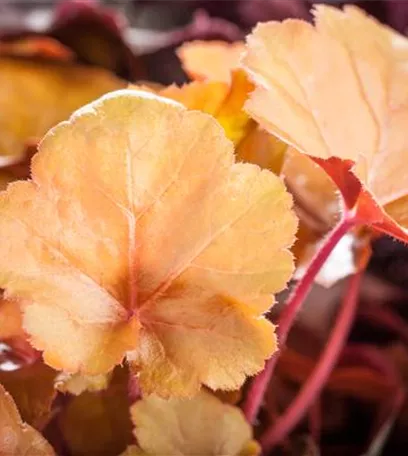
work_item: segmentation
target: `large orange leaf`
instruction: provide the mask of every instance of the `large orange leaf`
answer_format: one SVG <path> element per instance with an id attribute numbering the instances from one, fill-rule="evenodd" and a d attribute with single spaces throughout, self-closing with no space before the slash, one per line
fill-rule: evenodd
<path id="1" fill-rule="evenodd" d="M 69 62 L 47 61 L 24 59 L 2 56 L 0 62 L 0 155 L 21 155 L 24 151 L 26 142 L 32 138 L 42 137 L 52 126 L 68 117 L 74 110 L 108 92 L 123 87 L 125 83 L 104 70 L 73 64 Z"/>
<path id="2" fill-rule="evenodd" d="M 252 427 L 247 423 L 241 410 L 236 407 L 222 402 L 210 393 L 203 390 L 196 396 L 189 400 L 175 399 L 165 400 L 153 395 L 136 402 L 131 409 L 132 419 L 135 426 L 135 434 L 139 447 L 134 446 L 128 449 L 127 455 L 178 455 L 182 456 L 201 455 L 228 455 L 232 456 L 245 455 L 249 456 L 258 454 L 260 448 L 252 439 Z"/>
<path id="3" fill-rule="evenodd" d="M 126 353 L 140 376 L 141 387 L 149 393 L 188 395 L 195 393 L 202 383 L 213 388 L 237 389 L 248 376 L 262 369 L 264 362 L 276 348 L 273 326 L 260 315 L 272 305 L 272 294 L 284 287 L 293 270 L 292 256 L 287 249 L 293 242 L 297 224 L 292 208 L 292 201 L 281 180 L 268 171 L 246 164 L 235 164 L 232 144 L 226 139 L 224 131 L 212 117 L 197 111 L 189 111 L 179 104 L 147 93 L 125 90 L 103 97 L 52 130 L 42 142 L 32 165 L 32 181 L 12 183 L 0 197 L 0 237 L 8 241 L 0 244 L 0 283 L 10 294 L 25 300 L 24 325 L 36 348 L 43 350 L 46 362 L 58 369 L 94 375 L 107 372 L 122 361 Z"/>
<path id="4" fill-rule="evenodd" d="M 407 241 L 406 220 L 408 187 L 406 176 L 406 163 L 408 159 L 408 137 L 405 130 L 408 117 L 408 70 L 406 64 L 408 56 L 408 40 L 370 18 L 355 7 L 345 7 L 344 11 L 325 6 L 315 8 L 315 27 L 298 19 L 260 24 L 248 39 L 248 48 L 244 61 L 245 68 L 257 86 L 246 106 L 249 113 L 268 130 L 307 155 L 314 157 L 326 169 L 346 196 L 346 203 L 356 204 L 362 217 L 379 229 Z M 357 177 L 364 189 L 359 188 L 353 175 Z"/>
<path id="5" fill-rule="evenodd" d="M 5 456 L 12 455 L 27 456 L 31 455 L 46 456 L 52 456 L 55 454 L 52 448 L 40 433 L 22 421 L 14 401 L 4 388 L 0 384 L 0 454 Z"/>
<path id="6" fill-rule="evenodd" d="M 216 81 L 220 81 L 229 83 L 231 78 L 231 72 L 238 68 L 241 56 L 245 48 L 243 42 L 228 43 L 221 41 L 193 41 L 184 44 L 178 48 L 177 52 L 185 71 L 192 79 Z"/>

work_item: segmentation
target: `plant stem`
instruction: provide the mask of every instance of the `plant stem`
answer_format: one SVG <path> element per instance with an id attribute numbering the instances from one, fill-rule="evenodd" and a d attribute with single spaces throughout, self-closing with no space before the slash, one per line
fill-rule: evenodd
<path id="1" fill-rule="evenodd" d="M 319 395 L 338 360 L 345 344 L 356 314 L 360 284 L 363 271 L 359 271 L 350 278 L 349 285 L 336 321 L 326 346 L 312 373 L 297 395 L 283 415 L 261 436 L 260 442 L 266 454 L 278 443 L 284 440 L 287 436 L 305 415 L 309 407 Z"/>
<path id="2" fill-rule="evenodd" d="M 298 312 L 303 302 L 307 296 L 314 282 L 315 278 L 332 251 L 345 234 L 357 223 L 353 213 L 347 212 L 328 236 L 323 244 L 311 261 L 304 275 L 298 282 L 295 288 L 291 294 L 278 320 L 277 333 L 280 347 L 280 351 L 284 348 L 289 331 L 296 318 Z M 279 355 L 276 352 L 266 363 L 264 370 L 252 381 L 243 408 L 244 413 L 247 419 L 250 423 L 254 423 L 258 414 L 263 398 L 272 375 Z"/>

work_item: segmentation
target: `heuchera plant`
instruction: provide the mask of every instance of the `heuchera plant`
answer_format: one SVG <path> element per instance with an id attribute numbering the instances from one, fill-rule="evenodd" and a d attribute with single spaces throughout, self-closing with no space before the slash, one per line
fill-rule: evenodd
<path id="1" fill-rule="evenodd" d="M 370 240 L 384 233 L 404 242 L 408 240 L 408 182 L 406 177 L 408 102 L 408 40 L 354 7 L 337 9 L 321 5 L 314 9 L 314 26 L 302 20 L 260 23 L 242 44 L 190 42 L 179 50 L 180 60 L 193 81 L 181 87 L 126 83 L 104 70 L 81 66 L 58 44 L 36 38 L 0 48 L 0 79 L 11 95 L 0 102 L 7 115 L 0 118 L 1 184 L 5 189 L 0 195 L 0 339 L 3 347 L 0 374 L 0 455 L 106 454 L 113 455 L 248 455 L 268 454 L 288 437 L 319 397 L 341 356 L 360 361 L 393 378 L 393 407 L 387 418 L 398 411 L 403 397 L 400 382 L 377 352 L 344 349 L 357 308 L 361 280 L 370 255 Z M 260 413 L 281 352 L 298 313 L 317 277 L 346 233 L 353 238 L 353 264 L 344 297 L 320 357 L 284 414 L 266 423 Z M 274 325 L 266 316 L 277 295 L 298 271 L 297 281 Z M 41 64 L 23 59 L 27 53 L 53 59 Z M 30 178 L 23 171 L 42 135 L 32 161 Z M 315 252 L 311 261 L 305 252 Z"/>

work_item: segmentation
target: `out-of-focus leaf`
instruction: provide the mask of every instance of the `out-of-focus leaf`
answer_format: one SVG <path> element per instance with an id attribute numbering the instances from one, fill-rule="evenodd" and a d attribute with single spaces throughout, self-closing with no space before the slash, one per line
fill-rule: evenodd
<path id="1" fill-rule="evenodd" d="M 33 138 L 41 137 L 52 127 L 57 123 L 68 118 L 74 110 L 107 92 L 123 87 L 123 82 L 104 70 L 71 64 L 63 62 L 40 61 L 5 57 L 0 57 L 0 155 L 8 155 L 19 156 L 23 154 L 26 146 L 26 142 Z"/>
<path id="2" fill-rule="evenodd" d="M 131 80 L 143 78 L 145 74 L 140 60 L 137 60 L 133 52 L 130 48 L 125 37 L 128 26 L 126 17 L 120 10 L 107 7 L 98 1 L 80 0 L 65 0 L 58 3 L 55 10 L 53 21 L 47 34 L 72 50 L 81 62 L 92 65 L 102 67 L 126 79 Z"/>
<path id="3" fill-rule="evenodd" d="M 3 293 L 1 293 L 0 302 L 0 341 L 8 339 L 15 337 L 20 337 L 24 335 L 24 332 L 22 326 L 22 314 L 19 301 L 5 298 Z"/>
<path id="4" fill-rule="evenodd" d="M 240 409 L 222 402 L 210 393 L 203 390 L 190 400 L 176 399 L 164 400 L 155 396 L 146 397 L 134 404 L 131 409 L 132 419 L 135 426 L 135 434 L 140 450 L 135 446 L 130 454 L 139 454 L 156 455 L 209 455 L 254 456 L 259 454 L 259 446 L 252 439 L 252 428 L 246 421 Z"/>
<path id="5" fill-rule="evenodd" d="M 52 448 L 39 432 L 23 422 L 20 416 L 17 408 L 10 394 L 0 384 L 0 455 L 8 456 L 15 455 L 27 456 L 31 455 L 40 456 L 54 456 L 55 454 Z"/>
<path id="6" fill-rule="evenodd" d="M 151 91 L 167 98 L 175 100 L 181 103 L 189 109 L 194 110 L 199 110 L 214 116 L 223 127 L 228 138 L 234 142 L 234 144 L 238 144 L 257 126 L 242 109 L 246 99 L 253 86 L 247 79 L 244 73 L 237 71 L 232 74 L 230 83 L 209 81 L 205 82 L 194 82 L 178 87 L 174 85 L 161 89 L 155 90 L 148 87 L 141 87 L 141 89 Z M 256 147 L 255 141 L 247 143 L 247 150 L 252 145 Z M 140 89 L 136 85 L 129 88 Z"/>
<path id="7" fill-rule="evenodd" d="M 85 392 L 73 398 L 64 408 L 59 419 L 62 434 L 72 456 L 109 455 L 118 455 L 132 442 L 132 424 L 130 418 L 127 388 L 128 382 L 128 373 L 126 368 L 115 368 L 109 387 L 105 390 L 97 392 Z"/>
<path id="8" fill-rule="evenodd" d="M 54 59 L 60 61 L 72 61 L 75 57 L 74 53 L 68 48 L 64 46 L 56 40 L 45 36 L 34 36 L 36 35 L 18 38 L 12 40 L 0 41 L 0 56 L 7 56 Z"/>
<path id="9" fill-rule="evenodd" d="M 289 190 L 293 194 L 297 211 L 300 218 L 307 224 L 323 233 L 329 231 L 339 217 L 341 210 L 341 204 L 339 199 L 337 187 L 327 174 L 315 163 L 308 157 L 298 152 L 292 148 L 288 148 L 285 155 L 281 173 Z"/>
<path id="10" fill-rule="evenodd" d="M 96 375 L 97 376 L 90 376 L 78 374 L 69 374 L 62 372 L 55 379 L 55 388 L 61 392 L 66 393 L 70 393 L 74 395 L 79 395 L 86 391 L 93 392 L 97 392 L 103 390 L 107 388 L 111 379 L 112 373 Z"/>
<path id="11" fill-rule="evenodd" d="M 193 16 L 192 22 L 188 25 L 165 32 L 150 31 L 146 37 L 144 47 L 149 46 L 149 51 L 140 57 L 147 72 L 143 77 L 166 85 L 174 83 L 183 83 L 187 80 L 186 76 L 182 70 L 179 59 L 176 54 L 177 49 L 180 45 L 189 41 L 200 40 L 223 40 L 227 42 L 235 42 L 244 39 L 244 33 L 234 24 L 220 18 L 208 16 L 205 11 L 197 10 Z M 137 48 L 141 40 L 134 38 L 134 47 Z M 130 34 L 130 40 L 132 40 L 132 34 Z"/>
<path id="12" fill-rule="evenodd" d="M 150 455 L 142 450 L 142 449 L 135 445 L 131 445 L 126 448 L 126 450 L 119 456 L 148 456 Z"/>
<path id="13" fill-rule="evenodd" d="M 268 169 L 278 175 L 282 173 L 282 167 L 284 162 L 287 149 L 287 145 L 258 126 L 253 124 L 253 127 L 237 146 L 236 155 L 238 161 L 253 163 L 258 165 L 262 168 Z"/>
<path id="14" fill-rule="evenodd" d="M 192 41 L 184 44 L 178 48 L 177 53 L 182 63 L 183 68 L 192 79 L 216 81 L 220 81 L 230 83 L 232 72 L 236 70 L 239 66 L 241 55 L 243 54 L 245 47 L 243 42 L 239 42 L 229 43 L 221 41 Z"/>
<path id="15" fill-rule="evenodd" d="M 197 9 L 193 15 L 191 23 L 186 26 L 170 31 L 169 40 L 173 45 L 179 45 L 184 42 L 198 40 L 221 40 L 229 42 L 234 42 L 242 40 L 244 37 L 244 32 L 239 27 L 227 20 L 221 18 L 208 15 L 205 10 Z"/>
<path id="16" fill-rule="evenodd" d="M 40 430 L 47 422 L 50 417 L 50 412 L 53 401 L 56 395 L 54 387 L 54 379 L 58 373 L 38 359 L 34 364 L 25 365 L 15 370 L 9 371 L 0 371 L 0 382 L 12 396 L 19 410 L 23 421 Z"/>

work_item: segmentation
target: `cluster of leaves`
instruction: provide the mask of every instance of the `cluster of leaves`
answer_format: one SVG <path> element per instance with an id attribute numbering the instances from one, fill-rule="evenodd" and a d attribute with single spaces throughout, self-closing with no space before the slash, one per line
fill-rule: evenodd
<path id="1" fill-rule="evenodd" d="M 378 348 L 346 343 L 356 315 L 361 281 L 370 252 L 370 240 L 385 234 L 404 242 L 408 240 L 408 193 L 405 176 L 408 142 L 404 127 L 408 112 L 407 71 L 408 40 L 354 7 L 338 9 L 321 5 L 314 9 L 314 25 L 297 19 L 259 24 L 244 42 L 196 41 L 183 44 L 177 52 L 190 82 L 180 86 L 141 81 L 136 58 L 121 37 L 121 24 L 117 17 L 84 1 L 62 3 L 48 32 L 9 34 L 0 42 L 0 152 L 1 158 L 0 243 L 0 454 L 77 455 L 109 455 L 220 454 L 253 456 L 281 445 L 310 409 L 312 442 L 307 450 L 286 448 L 296 454 L 313 450 L 323 431 L 314 402 L 333 407 L 333 395 L 356 399 L 382 412 L 367 450 L 379 446 L 378 438 L 401 411 L 404 397 L 403 379 Z M 283 348 L 298 311 L 315 279 L 328 286 L 352 274 L 326 346 L 316 364 L 302 352 Z M 299 282 L 278 319 L 277 331 L 267 315 L 275 297 L 293 277 Z M 384 318 L 362 307 L 364 317 L 384 323 L 404 341 L 408 340 L 406 325 L 386 309 Z M 100 54 L 94 40 L 105 29 L 110 38 Z M 109 45 L 121 50 L 118 59 L 107 59 Z M 403 366 L 408 357 L 397 350 L 392 356 Z M 277 370 L 277 336 L 281 349 Z M 292 385 L 302 385 L 297 396 Z M 368 443 L 357 444 L 360 452 Z M 348 236 L 349 244 L 338 244 Z"/>

